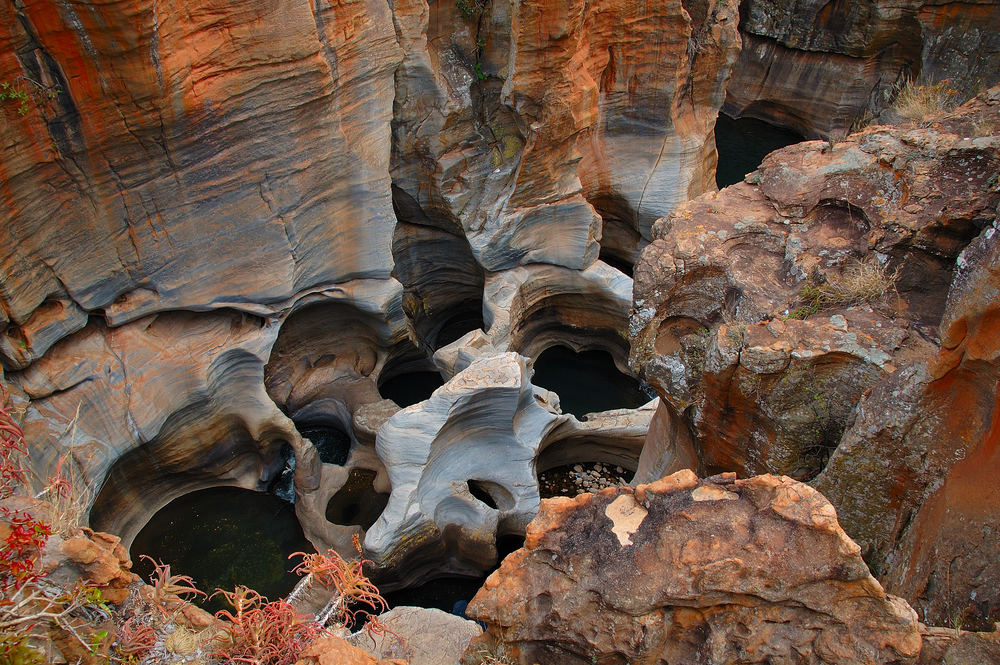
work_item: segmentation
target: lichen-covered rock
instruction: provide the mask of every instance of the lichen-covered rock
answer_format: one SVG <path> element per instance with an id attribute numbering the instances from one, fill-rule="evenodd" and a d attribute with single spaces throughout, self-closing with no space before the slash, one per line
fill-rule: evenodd
<path id="1" fill-rule="evenodd" d="M 731 475 L 700 481 L 691 471 L 683 471 L 650 484 L 543 502 L 538 517 L 530 524 L 524 548 L 507 557 L 469 605 L 469 616 L 487 622 L 487 632 L 471 644 L 463 662 L 474 662 L 479 648 L 503 650 L 519 663 L 694 663 L 915 663 L 921 644 L 915 613 L 901 600 L 886 594 L 862 561 L 859 547 L 839 528 L 833 508 L 816 490 L 785 477 L 763 476 L 738 481 Z"/>
<path id="2" fill-rule="evenodd" d="M 928 622 L 948 625 L 957 617 L 968 625 L 987 629 L 1000 614 L 999 577 L 992 562 L 1000 548 L 1000 481 L 996 478 L 994 462 L 1000 448 L 997 401 L 1000 370 L 1000 231 L 991 225 L 961 255 L 941 326 L 942 350 L 932 359 L 909 366 L 871 392 L 859 405 L 857 418 L 816 484 L 837 505 L 846 529 L 856 534 L 888 587 L 907 598 Z"/>
<path id="3" fill-rule="evenodd" d="M 654 226 L 654 239 L 635 268 L 634 307 L 630 323 L 632 364 L 690 427 L 705 471 L 734 470 L 747 474 L 778 472 L 809 480 L 819 472 L 842 436 L 860 395 L 900 367 L 938 352 L 935 341 L 955 263 L 962 248 L 995 218 L 1000 196 L 995 175 L 1000 168 L 1000 93 L 994 89 L 930 128 L 872 127 L 831 148 L 828 143 L 803 143 L 775 152 L 744 182 L 686 203 Z"/>

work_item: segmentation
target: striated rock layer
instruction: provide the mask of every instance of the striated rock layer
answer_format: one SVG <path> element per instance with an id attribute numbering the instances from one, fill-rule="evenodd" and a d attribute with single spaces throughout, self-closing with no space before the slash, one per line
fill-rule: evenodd
<path id="1" fill-rule="evenodd" d="M 922 645 L 914 612 L 901 599 L 886 595 L 862 561 L 859 548 L 839 527 L 833 507 L 815 490 L 785 477 L 765 476 L 736 481 L 732 475 L 699 481 L 691 471 L 682 471 L 654 483 L 631 488 L 615 488 L 570 499 L 545 500 L 538 516 L 529 526 L 525 547 L 509 556 L 469 604 L 469 616 L 487 623 L 486 633 L 472 642 L 463 662 L 473 663 L 480 648 L 505 653 L 516 663 L 761 663 L 913 663 Z"/>
<path id="2" fill-rule="evenodd" d="M 134 3 L 127 7 L 41 1 L 0 8 L 0 79 L 36 92 L 35 82 L 54 91 L 51 100 L 43 93 L 23 116 L 5 108 L 2 172 L 6 218 L 3 224 L 2 361 L 5 369 L 20 369 L 96 315 L 114 327 L 156 311 L 230 307 L 262 314 L 307 288 L 360 278 L 386 278 L 392 267 L 387 250 L 394 222 L 390 204 L 388 166 L 393 72 L 401 57 L 385 2 L 353 2 L 324 8 L 301 3 Z"/>
<path id="3" fill-rule="evenodd" d="M 730 115 L 754 117 L 792 129 L 808 138 L 840 138 L 887 107 L 908 78 L 931 83 L 944 80 L 963 100 L 1000 82 L 1000 4 L 994 0 L 975 2 L 929 2 L 922 0 L 859 2 L 809 0 L 792 4 L 775 0 L 745 0 L 741 4 L 740 32 L 744 44 L 728 87 L 724 111 Z"/>

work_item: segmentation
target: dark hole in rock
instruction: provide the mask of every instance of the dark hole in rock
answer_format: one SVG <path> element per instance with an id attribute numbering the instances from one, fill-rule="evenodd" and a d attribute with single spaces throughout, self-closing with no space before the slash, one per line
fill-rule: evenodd
<path id="1" fill-rule="evenodd" d="M 455 576 L 438 578 L 419 586 L 403 589 L 386 594 L 385 598 L 390 607 L 407 606 L 412 606 L 437 609 L 463 616 L 465 607 L 485 581 L 486 577 L 462 577 Z"/>
<path id="2" fill-rule="evenodd" d="M 283 468 L 280 474 L 274 477 L 268 487 L 268 491 L 279 498 L 290 503 L 294 503 L 296 499 L 294 487 L 294 478 L 295 462 L 294 451 L 290 444 L 284 442 L 281 447 L 280 457 L 283 462 Z"/>
<path id="3" fill-rule="evenodd" d="M 488 506 L 493 509 L 497 509 L 497 503 L 489 493 L 485 489 L 482 484 L 474 480 L 469 480 L 468 484 L 470 492 L 474 497 Z"/>
<path id="4" fill-rule="evenodd" d="M 802 141 L 802 137 L 787 129 L 775 126 L 754 118 L 744 118 L 734 119 L 720 112 L 715 129 L 715 137 L 718 156 L 718 162 L 716 178 L 718 187 L 723 188 L 742 181 L 747 174 L 757 169 L 766 155 L 775 150 Z"/>
<path id="5" fill-rule="evenodd" d="M 602 250 L 599 257 L 601 261 L 618 270 L 629 277 L 633 277 L 633 273 L 634 267 L 632 263 L 624 259 L 606 252 Z"/>
<path id="6" fill-rule="evenodd" d="M 440 348 L 452 343 L 471 331 L 485 328 L 482 312 L 482 304 L 480 300 L 475 304 L 450 317 L 440 328 L 435 339 L 435 347 Z"/>
<path id="7" fill-rule="evenodd" d="M 603 488 L 627 484 L 634 474 L 630 469 L 615 464 L 596 462 L 580 462 L 580 463 L 561 465 L 538 473 L 540 494 L 541 498 L 551 498 L 557 496 L 575 496 L 580 493 L 597 491 Z"/>
<path id="8" fill-rule="evenodd" d="M 488 575 L 480 577 L 447 576 L 435 579 L 421 585 L 392 592 L 385 595 L 386 600 L 390 607 L 411 606 L 440 609 L 464 617 L 464 609 L 485 581 Z M 524 536 L 517 534 L 498 535 L 496 546 L 498 554 L 498 559 L 494 570 L 499 567 L 504 558 L 524 545 Z"/>
<path id="9" fill-rule="evenodd" d="M 352 469 L 345 484 L 334 495 L 328 502 L 325 515 L 327 520 L 335 524 L 346 525 L 358 525 L 367 530 L 373 525 L 388 503 L 389 495 L 377 492 L 373 485 L 376 478 L 376 472 L 366 469 Z"/>
<path id="10" fill-rule="evenodd" d="M 343 465 L 347 460 L 350 452 L 351 440 L 349 434 L 344 429 L 333 423 L 296 423 L 296 427 L 302 437 L 310 440 L 316 449 L 321 461 L 328 464 Z"/>
<path id="11" fill-rule="evenodd" d="M 435 371 L 415 371 L 402 374 L 398 374 L 380 383 L 379 392 L 383 398 L 390 399 L 403 408 L 423 401 L 430 397 L 432 393 L 444 383 L 439 373 Z"/>
<path id="12" fill-rule="evenodd" d="M 502 510 L 509 510 L 513 507 L 515 502 L 512 494 L 504 487 L 497 483 L 489 481 L 470 479 L 468 485 L 471 494 L 491 508 Z"/>
<path id="13" fill-rule="evenodd" d="M 559 395 L 561 407 L 564 413 L 571 413 L 580 418 L 587 413 L 626 408 L 636 408 L 648 402 L 656 395 L 646 391 L 637 380 L 622 373 L 616 367 L 610 354 L 600 350 L 585 351 L 578 353 L 566 347 L 557 345 L 544 350 L 534 363 L 534 384 L 555 392 Z"/>
<path id="14" fill-rule="evenodd" d="M 304 536 L 291 505 L 271 495 L 233 487 L 218 487 L 189 493 L 176 499 L 156 513 L 134 539 L 130 550 L 134 571 L 147 581 L 154 567 L 139 555 L 144 554 L 171 566 L 171 573 L 192 576 L 198 588 L 210 594 L 217 588 L 231 590 L 237 585 L 247 585 L 271 599 L 277 599 L 291 591 L 299 578 L 290 572 L 295 563 L 287 558 L 295 551 L 313 552 L 314 548 Z M 217 596 L 213 599 L 200 601 L 205 609 L 212 612 L 227 608 L 224 600 Z"/>

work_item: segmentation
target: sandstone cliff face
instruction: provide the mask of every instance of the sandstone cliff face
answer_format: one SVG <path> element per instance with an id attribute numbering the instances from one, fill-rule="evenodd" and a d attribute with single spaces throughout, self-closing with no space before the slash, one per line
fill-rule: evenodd
<path id="1" fill-rule="evenodd" d="M 903 81 L 909 78 L 933 82 L 945 79 L 965 99 L 1000 81 L 1000 4 L 990 1 L 970 3 L 909 1 L 901 2 L 823 2 L 810 0 L 793 4 L 771 0 L 745 0 L 741 5 L 742 50 L 729 85 L 724 110 L 731 115 L 754 117 L 790 128 L 809 138 L 842 137 L 854 126 L 887 107 Z"/>
<path id="2" fill-rule="evenodd" d="M 390 205 L 388 167 L 393 72 L 401 57 L 385 3 L 355 2 L 322 8 L 296 2 L 266 3 L 136 4 L 128 10 L 98 4 L 75 6 L 44 1 L 0 8 L 0 79 L 35 92 L 35 83 L 59 91 L 21 116 L 5 108 L 2 170 L 7 218 L 4 224 L 3 366 L 19 370 L 96 315 L 114 327 L 159 310 L 231 308 L 265 314 L 304 290 L 356 278 L 386 278 L 392 266 L 387 249 L 394 221 Z"/>
<path id="3" fill-rule="evenodd" d="M 992 492 L 993 483 L 979 474 L 993 450 L 997 385 L 992 311 L 998 286 L 993 255 L 998 204 L 1000 92 L 995 89 L 926 127 L 873 127 L 831 147 L 828 143 L 805 143 L 774 153 L 743 183 L 685 204 L 654 227 L 654 239 L 636 267 L 632 360 L 664 397 L 660 426 L 651 432 L 641 469 L 668 470 L 693 457 L 702 471 L 736 470 L 742 474 L 780 472 L 814 482 L 834 503 L 846 532 L 857 540 L 886 585 L 912 602 L 928 621 L 941 622 L 968 606 L 970 616 L 991 616 L 997 599 L 987 552 L 996 552 L 996 510 L 978 491 Z M 857 278 L 867 273 L 874 289 L 863 297 Z"/>
<path id="4" fill-rule="evenodd" d="M 507 557 L 469 605 L 469 616 L 488 622 L 486 633 L 471 644 L 464 662 L 474 662 L 477 649 L 505 652 L 517 663 L 683 663 L 706 662 L 745 663 L 912 663 L 921 648 L 915 614 L 901 599 L 886 595 L 860 558 L 860 550 L 839 527 L 833 507 L 814 490 L 790 479 L 768 476 L 736 481 L 733 475 L 700 481 L 688 470 L 647 485 L 609 489 L 571 499 L 546 500 L 529 528 L 524 548 Z"/>

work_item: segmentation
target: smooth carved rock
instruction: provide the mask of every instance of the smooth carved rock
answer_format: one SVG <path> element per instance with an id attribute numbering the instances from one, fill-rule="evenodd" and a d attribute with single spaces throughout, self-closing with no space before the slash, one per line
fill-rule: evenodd
<path id="1" fill-rule="evenodd" d="M 604 0 L 596 5 L 577 1 L 557 7 L 543 2 L 491 3 L 468 17 L 455 4 L 409 0 L 395 6 L 397 32 L 405 55 L 397 76 L 392 172 L 396 209 L 402 221 L 466 235 L 476 260 L 488 271 L 500 271 L 531 263 L 549 263 L 581 270 L 597 259 L 603 219 L 603 243 L 611 253 L 630 262 L 647 238 L 650 224 L 684 199 L 711 188 L 716 151 L 711 140 L 715 114 L 722 101 L 724 84 L 738 49 L 736 2 L 726 2 L 710 10 L 701 3 L 670 3 L 657 12 L 630 0 Z M 624 23 L 631 27 L 627 37 L 618 29 Z"/>
<path id="2" fill-rule="evenodd" d="M 807 142 L 773 153 L 747 181 L 687 203 L 654 226 L 654 239 L 635 268 L 634 308 L 631 318 L 632 364 L 694 432 L 706 472 L 735 469 L 743 473 L 782 472 L 806 480 L 817 474 L 840 439 L 860 395 L 901 366 L 936 353 L 934 342 L 956 259 L 963 247 L 995 216 L 1000 193 L 990 182 L 1000 165 L 1000 144 L 994 136 L 969 138 L 975 126 L 996 127 L 998 106 L 992 91 L 929 129 L 872 127 L 835 146 Z M 852 274 L 864 263 L 877 286 L 871 294 L 822 300 L 822 290 L 846 289 Z"/>
<path id="3" fill-rule="evenodd" d="M 902 600 L 886 594 L 861 560 L 859 549 L 838 526 L 833 508 L 817 491 L 787 478 L 764 476 L 737 481 L 731 477 L 700 481 L 688 470 L 650 484 L 542 502 L 539 515 L 529 526 L 525 547 L 506 558 L 469 605 L 469 616 L 487 622 L 487 632 L 471 644 L 463 662 L 474 662 L 476 650 L 498 644 L 519 663 L 657 662 L 662 663 L 724 662 L 729 663 L 913 663 L 922 645 L 914 612 Z"/>
<path id="4" fill-rule="evenodd" d="M 537 404 L 525 358 L 511 352 L 476 360 L 423 403 L 399 411 L 382 426 L 376 441 L 377 452 L 386 467 L 392 489 L 387 507 L 365 537 L 364 545 L 388 589 L 401 583 L 415 583 L 438 571 L 477 575 L 493 566 L 497 557 L 495 543 L 497 535 L 521 533 L 537 510 L 539 498 L 534 469 L 534 456 L 544 437 L 567 417 L 554 414 Z M 489 494 L 488 503 L 472 492 Z"/>
<path id="5" fill-rule="evenodd" d="M 725 85 L 740 48 L 738 1 L 665 3 L 659 12 L 648 12 L 641 3 L 609 0 L 589 5 L 579 53 L 573 58 L 586 68 L 576 79 L 584 100 L 597 102 L 597 121 L 577 145 L 584 156 L 578 169 L 586 197 L 603 216 L 602 251 L 631 263 L 649 238 L 652 223 L 684 201 L 715 188 L 714 173 L 717 159 L 713 133 L 716 115 L 725 95 Z"/>
<path id="6" fill-rule="evenodd" d="M 599 260 L 582 272 L 553 266 L 527 266 L 490 276 L 485 285 L 484 317 L 487 334 L 493 347 L 510 349 L 535 358 L 545 349 L 556 344 L 568 346 L 578 351 L 595 348 L 608 351 L 617 364 L 625 368 L 628 346 L 622 336 L 625 331 L 625 320 L 631 303 L 632 279 Z"/>
<path id="7" fill-rule="evenodd" d="M 792 5 L 774 0 L 747 0 L 742 5 L 740 28 L 743 46 L 729 85 L 723 110 L 730 115 L 755 117 L 793 129 L 809 138 L 842 138 L 855 124 L 879 113 L 891 103 L 899 87 L 908 77 L 929 82 L 944 81 L 966 98 L 1000 81 L 1000 4 L 994 1 L 967 4 L 927 2 L 923 0 L 830 3 L 813 0 Z"/>
<path id="8" fill-rule="evenodd" d="M 320 7 L 291 1 L 235 3 L 207 1 L 189 4 L 132 3 L 127 11 L 98 4 L 71 7 L 48 1 L 0 8 L 0 79 L 10 82 L 25 76 L 58 93 L 31 105 L 30 113 L 5 112 L 3 158 L 8 214 L 0 228 L 5 254 L 4 288 L 0 294 L 1 359 L 6 369 L 23 368 L 95 314 L 116 326 L 162 310 L 235 308 L 256 313 L 307 289 L 361 277 L 388 278 L 392 265 L 387 249 L 393 228 L 388 167 L 394 71 L 401 57 L 387 4 L 365 0 Z"/>

